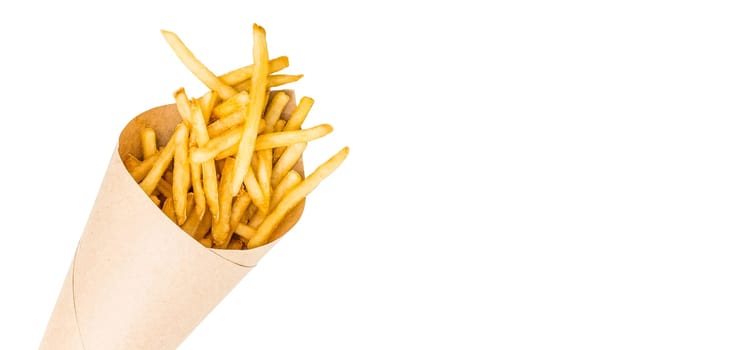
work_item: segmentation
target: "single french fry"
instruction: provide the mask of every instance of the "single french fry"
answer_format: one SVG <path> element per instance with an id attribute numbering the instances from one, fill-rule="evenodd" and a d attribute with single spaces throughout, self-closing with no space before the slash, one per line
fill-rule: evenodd
<path id="1" fill-rule="evenodd" d="M 286 121 L 282 119 L 280 119 L 275 122 L 273 132 L 282 132 L 285 127 Z"/>
<path id="2" fill-rule="evenodd" d="M 158 196 L 154 195 L 150 195 L 150 198 L 157 207 L 159 207 L 161 203 L 161 201 Z"/>
<path id="3" fill-rule="evenodd" d="M 210 230 L 212 223 L 212 215 L 209 211 L 205 211 L 205 213 L 201 219 L 195 231 L 193 238 L 198 239 L 198 240 L 205 236 Z"/>
<path id="4" fill-rule="evenodd" d="M 171 170 L 166 170 L 162 178 L 162 180 L 167 181 L 171 186 L 171 184 L 173 180 L 173 174 Z M 174 160 L 174 155 L 173 157 L 173 162 Z"/>
<path id="5" fill-rule="evenodd" d="M 261 189 L 261 192 L 264 198 L 264 203 L 270 203 L 271 191 L 272 156 L 272 152 L 269 148 L 265 150 L 256 151 L 255 156 L 257 160 L 255 164 L 256 166 L 255 170 L 258 183 Z"/>
<path id="6" fill-rule="evenodd" d="M 130 153 L 123 158 L 123 162 L 125 166 L 126 169 L 131 173 L 132 170 L 140 165 L 141 165 L 142 161 L 141 161 L 132 154 Z"/>
<path id="7" fill-rule="evenodd" d="M 290 83 L 295 82 L 299 80 L 303 77 L 303 74 L 293 75 L 280 74 L 278 75 L 270 75 L 267 81 L 267 88 L 275 87 Z M 251 87 L 252 83 L 252 79 L 248 79 L 237 85 L 234 86 L 237 91 L 248 91 Z"/>
<path id="8" fill-rule="evenodd" d="M 146 127 L 142 127 L 140 134 L 142 150 L 143 155 L 143 159 L 146 159 L 152 156 L 158 152 L 156 138 L 156 134 L 153 128 Z"/>
<path id="9" fill-rule="evenodd" d="M 234 95 L 237 91 L 233 88 L 225 84 L 204 65 L 199 61 L 175 33 L 164 30 L 163 29 L 161 32 L 164 38 L 184 65 L 204 84 L 209 88 L 219 94 L 223 99 L 227 99 Z"/>
<path id="10" fill-rule="evenodd" d="M 212 111 L 217 102 L 219 98 L 218 94 L 214 91 L 209 91 L 201 97 L 197 99 L 199 105 L 206 125 L 207 125 L 212 114 Z"/>
<path id="11" fill-rule="evenodd" d="M 138 183 L 142 181 L 150 171 L 157 159 L 159 154 L 155 154 L 155 155 L 149 158 L 142 161 L 136 166 L 129 170 L 130 174 L 134 179 Z M 129 162 L 134 162 L 133 160 Z"/>
<path id="12" fill-rule="evenodd" d="M 259 211 L 257 206 L 256 205 L 252 203 L 246 210 L 244 215 L 242 219 L 241 218 L 241 223 L 247 223 L 255 214 L 255 213 Z"/>
<path id="13" fill-rule="evenodd" d="M 236 238 L 232 238 L 226 249 L 239 250 L 243 249 L 244 245 L 244 242 L 238 237 L 234 237 Z"/>
<path id="14" fill-rule="evenodd" d="M 213 244 L 213 242 L 211 238 L 209 237 L 205 237 L 198 240 L 201 244 L 207 248 L 212 248 Z"/>
<path id="15" fill-rule="evenodd" d="M 235 232 L 243 241 L 247 243 L 256 233 L 256 229 L 246 224 L 241 223 L 236 226 Z"/>
<path id="16" fill-rule="evenodd" d="M 230 224 L 231 232 L 228 234 L 232 233 L 243 218 L 245 214 L 247 209 L 251 202 L 251 198 L 246 191 L 240 191 L 233 201 L 233 205 L 231 209 L 231 215 Z"/>
<path id="17" fill-rule="evenodd" d="M 201 217 L 192 214 L 197 213 L 197 209 L 193 206 L 195 206 L 193 198 L 194 194 L 190 192 L 187 194 L 186 207 L 186 215 L 188 219 L 180 226 L 182 230 L 193 236 L 200 222 Z"/>
<path id="18" fill-rule="evenodd" d="M 193 212 L 194 208 L 194 203 L 193 198 L 194 194 L 191 192 L 187 192 L 185 212 L 187 217 L 190 217 Z"/>
<path id="19" fill-rule="evenodd" d="M 265 218 L 267 213 L 260 210 L 257 210 L 250 218 L 247 223 L 246 225 L 252 228 L 257 229 L 262 222 Z"/>
<path id="20" fill-rule="evenodd" d="M 156 187 L 164 172 L 167 168 L 172 160 L 174 154 L 176 134 L 181 133 L 186 131 L 180 126 L 184 124 L 179 124 L 176 128 L 170 140 L 160 152 L 153 165 L 140 184 L 145 193 L 151 194 Z"/>
<path id="21" fill-rule="evenodd" d="M 242 91 L 237 93 L 230 98 L 224 101 L 213 108 L 212 112 L 215 116 L 219 118 L 224 117 L 235 112 L 245 110 L 249 102 L 249 95 L 247 91 Z"/>
<path id="22" fill-rule="evenodd" d="M 309 97 L 305 96 L 300 99 L 298 104 L 288 120 L 283 130 L 286 131 L 290 131 L 299 130 L 303 124 L 303 123 L 312 107 L 315 101 Z"/>
<path id="23" fill-rule="evenodd" d="M 276 121 L 280 119 L 281 114 L 283 110 L 287 104 L 290 98 L 289 95 L 282 91 L 278 91 L 273 97 L 271 101 L 268 105 L 264 118 L 265 124 L 262 133 L 269 133 L 273 131 Z"/>
<path id="24" fill-rule="evenodd" d="M 320 138 L 332 132 L 333 130 L 332 126 L 328 124 L 323 124 L 310 128 L 301 130 L 276 132 L 260 135 L 255 142 L 255 149 L 256 151 L 260 150 L 292 145 L 296 143 L 307 142 Z"/>
<path id="25" fill-rule="evenodd" d="M 219 215 L 216 221 L 214 220 L 212 228 L 212 234 L 214 246 L 224 248 L 228 245 L 230 238 L 229 234 L 230 230 L 231 211 L 233 197 L 232 192 L 232 177 L 234 168 L 234 159 L 230 158 L 226 158 L 222 172 L 218 190 L 219 196 Z"/>
<path id="26" fill-rule="evenodd" d="M 323 179 L 330 175 L 333 171 L 337 169 L 346 158 L 349 152 L 349 147 L 344 147 L 332 157 L 322 164 L 282 198 L 280 203 L 270 212 L 259 226 L 255 235 L 246 243 L 249 249 L 268 243 L 270 239 L 276 239 L 279 237 L 272 237 L 272 233 L 289 211 L 293 208 L 319 185 Z"/>
<path id="27" fill-rule="evenodd" d="M 194 235 L 201 220 L 201 217 L 200 217 L 196 215 L 190 215 L 188 219 L 181 225 L 181 229 L 192 236 L 194 236 Z M 192 209 L 196 212 L 198 211 L 197 208 Z"/>
<path id="28" fill-rule="evenodd" d="M 172 185 L 167 181 L 163 178 L 158 181 L 158 183 L 156 189 L 161 194 L 165 197 L 168 198 L 172 198 L 173 196 L 173 192 Z"/>
<path id="29" fill-rule="evenodd" d="M 253 155 L 259 125 L 263 112 L 267 90 L 266 84 L 269 72 L 268 57 L 268 50 L 266 40 L 266 33 L 264 29 L 256 24 L 253 24 L 254 37 L 253 54 L 254 60 L 252 78 L 252 85 L 249 93 L 250 99 L 248 106 L 247 120 L 244 124 L 244 129 L 235 159 L 235 168 L 233 181 L 234 195 L 237 195 L 242 186 L 244 179 L 250 167 L 250 162 Z"/>
<path id="30" fill-rule="evenodd" d="M 187 194 L 190 186 L 189 161 L 188 153 L 189 131 L 188 127 L 183 122 L 180 126 L 181 132 L 175 134 L 175 150 L 173 168 L 172 195 L 174 207 L 178 225 L 182 225 L 187 218 L 186 208 L 187 206 Z"/>
<path id="31" fill-rule="evenodd" d="M 191 124 L 191 103 L 186 93 L 184 88 L 180 88 L 175 91 L 173 95 L 175 100 L 175 102 L 178 112 L 180 115 L 182 120 L 187 124 Z"/>
<path id="32" fill-rule="evenodd" d="M 245 188 L 247 192 L 250 196 L 253 203 L 260 211 L 267 212 L 269 204 L 268 199 L 264 196 L 259 184 L 255 176 L 254 170 L 249 165 L 249 169 L 246 173 L 244 180 Z"/>
<path id="33" fill-rule="evenodd" d="M 266 210 L 259 209 L 249 220 L 248 225 L 252 227 L 257 228 L 268 211 L 271 207 L 270 203 L 271 191 L 270 179 L 271 165 L 271 159 L 272 155 L 271 150 L 267 149 L 267 150 L 256 151 L 255 155 L 252 160 L 252 164 L 253 170 L 256 174 L 256 178 L 261 189 L 261 192 L 263 196 L 263 202 L 267 203 Z"/>
<path id="34" fill-rule="evenodd" d="M 162 212 L 171 220 L 174 222 L 176 221 L 174 211 L 172 198 L 168 197 L 163 204 L 162 208 Z"/>
<path id="35" fill-rule="evenodd" d="M 201 164 L 192 162 L 190 164 L 190 172 L 192 189 L 194 194 L 193 199 L 195 203 L 195 208 L 197 216 L 200 218 L 202 217 L 207 209 L 206 204 L 206 200 L 202 182 L 202 173 Z"/>
<path id="36" fill-rule="evenodd" d="M 215 166 L 214 160 L 209 160 L 201 163 L 203 180 L 203 187 L 207 202 L 207 206 L 213 217 L 213 218 L 217 219 L 219 214 L 219 198 L 217 186 L 217 172 Z"/>
<path id="37" fill-rule="evenodd" d="M 275 188 L 279 183 L 301 158 L 307 146 L 306 142 L 300 142 L 286 147 L 280 158 L 274 164 L 271 174 L 271 186 Z"/>
<path id="38" fill-rule="evenodd" d="M 201 106 L 196 100 L 191 103 L 191 112 L 190 116 L 192 133 L 196 136 L 196 143 L 198 146 L 202 146 L 206 145 L 209 141 L 209 137 L 206 124 Z"/>
<path id="39" fill-rule="evenodd" d="M 280 202 L 284 195 L 288 193 L 292 188 L 298 184 L 303 180 L 300 174 L 294 170 L 290 170 L 283 178 L 278 185 L 274 188 L 271 196 L 271 200 L 270 207 L 275 208 Z"/>
<path id="40" fill-rule="evenodd" d="M 218 78 L 224 83 L 229 86 L 235 86 L 251 78 L 253 71 L 253 65 L 247 65 L 249 66 L 242 67 L 224 74 Z M 272 73 L 280 71 L 288 67 L 289 65 L 289 61 L 287 56 L 281 56 L 270 60 L 269 63 L 269 72 Z"/>
<path id="41" fill-rule="evenodd" d="M 211 90 L 201 98 L 190 104 L 190 138 L 189 147 L 191 148 L 200 142 L 204 143 L 208 141 L 206 129 L 205 113 L 209 114 L 212 109 L 211 103 L 214 103 L 217 99 L 217 94 Z M 201 218 L 207 209 L 206 200 L 206 194 L 204 190 L 202 179 L 202 164 L 190 161 L 190 180 L 194 195 L 195 209 L 197 216 Z M 197 105 L 193 114 L 192 104 Z M 188 148 L 188 156 L 193 152 Z"/>

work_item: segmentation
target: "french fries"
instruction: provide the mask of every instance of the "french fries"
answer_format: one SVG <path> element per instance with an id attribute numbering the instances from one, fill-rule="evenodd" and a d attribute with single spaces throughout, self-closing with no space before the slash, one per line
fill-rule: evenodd
<path id="1" fill-rule="evenodd" d="M 245 176 L 250 167 L 251 160 L 254 150 L 255 142 L 258 132 L 258 126 L 266 103 L 267 83 L 269 71 L 268 58 L 268 54 L 265 29 L 255 24 L 253 26 L 253 70 L 251 78 L 251 85 L 249 93 L 250 97 L 247 112 L 247 117 L 235 159 L 233 183 L 234 195 L 237 195 L 244 181 Z"/>
<path id="2" fill-rule="evenodd" d="M 233 88 L 225 84 L 197 59 L 176 34 L 168 31 L 162 30 L 162 34 L 165 39 L 178 57 L 187 68 L 201 81 L 209 88 L 219 94 L 222 98 L 226 99 L 234 95 L 236 92 Z"/>
<path id="3" fill-rule="evenodd" d="M 230 239 L 230 224 L 233 199 L 232 192 L 232 182 L 234 159 L 230 158 L 226 158 L 224 162 L 224 166 L 221 174 L 219 186 L 219 218 L 213 223 L 212 230 L 212 236 L 213 242 L 216 247 L 227 247 Z"/>
<path id="4" fill-rule="evenodd" d="M 142 129 L 141 136 L 142 147 L 143 155 L 144 159 L 147 159 L 153 156 L 157 153 L 156 136 L 155 131 L 151 128 L 146 127 Z"/>
<path id="5" fill-rule="evenodd" d="M 271 235 L 274 230 L 289 211 L 293 208 L 319 185 L 322 180 L 328 176 L 342 164 L 349 152 L 349 148 L 346 146 L 324 163 L 318 167 L 315 171 L 298 184 L 282 197 L 281 201 L 272 212 L 265 217 L 257 230 L 256 234 L 251 238 L 247 244 L 247 248 L 251 249 L 262 245 L 270 241 Z M 275 236 L 273 239 L 279 238 Z"/>
<path id="6" fill-rule="evenodd" d="M 190 168 L 188 154 L 189 128 L 184 124 L 179 124 L 180 132 L 175 133 L 175 146 L 172 187 L 172 195 L 174 207 L 178 225 L 182 225 L 187 218 L 186 210 L 187 206 L 187 196 L 190 183 Z"/>
<path id="7" fill-rule="evenodd" d="M 301 98 L 290 115 L 283 112 L 289 103 L 295 103 L 285 91 L 270 91 L 271 87 L 294 82 L 302 78 L 302 74 L 274 74 L 288 67 L 290 59 L 284 55 L 269 60 L 265 29 L 253 24 L 253 63 L 218 76 L 195 57 L 174 32 L 162 30 L 162 35 L 180 61 L 210 90 L 199 98 L 190 98 L 182 87 L 171 94 L 182 120 L 165 143 L 157 139 L 159 134 L 149 126 L 142 128 L 139 136 L 141 153 L 125 155 L 124 165 L 141 188 L 169 219 L 205 247 L 219 249 L 251 249 L 269 243 L 284 234 L 275 230 L 292 210 L 344 161 L 350 151 L 348 147 L 343 148 L 307 177 L 293 169 L 301 161 L 308 143 L 333 132 L 332 125 L 324 124 L 302 128 L 315 100 L 306 96 Z"/>

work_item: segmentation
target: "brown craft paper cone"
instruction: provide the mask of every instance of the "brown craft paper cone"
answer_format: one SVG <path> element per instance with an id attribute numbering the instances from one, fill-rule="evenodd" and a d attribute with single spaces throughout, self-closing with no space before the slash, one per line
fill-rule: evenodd
<path id="1" fill-rule="evenodd" d="M 140 188 L 123 165 L 121 156 L 131 153 L 141 158 L 140 127 L 149 126 L 156 130 L 160 142 L 166 143 L 180 119 L 174 104 L 148 110 L 131 121 L 122 132 L 113 154 L 66 279 L 64 283 L 40 346 L 41 349 L 175 349 L 206 316 L 255 265 L 273 246 L 275 242 L 250 250 L 222 250 L 205 248 L 166 217 Z M 303 201 L 278 228 L 279 232 L 286 232 L 295 224 L 303 211 Z M 287 91 L 291 98 L 284 114 L 285 119 L 289 116 L 295 104 L 293 92 Z"/>

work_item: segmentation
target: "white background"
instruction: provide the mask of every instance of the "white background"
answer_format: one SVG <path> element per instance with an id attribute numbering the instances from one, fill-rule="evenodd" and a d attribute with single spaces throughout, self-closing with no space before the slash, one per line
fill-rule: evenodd
<path id="1" fill-rule="evenodd" d="M 188 338 L 180 349 L 371 349 L 376 348 L 509 349 L 729 349 L 729 33 L 729 13 L 720 1 L 508 1 L 478 4 L 469 1 L 324 3 L 269 1 L 130 2 L 21 1 L 0 4 L 0 140 L 2 221 L 0 312 L 0 348 L 31 349 L 38 346 L 121 128 L 130 118 L 152 106 L 172 103 L 172 92 L 183 85 L 194 97 L 205 91 L 167 47 L 158 30 L 173 30 L 216 73 L 251 63 L 251 25 L 255 22 L 267 28 L 270 55 L 289 55 L 291 66 L 284 72 L 306 76 L 291 88 L 316 100 L 307 124 L 332 123 L 335 132 L 307 148 L 306 164 L 317 164 L 346 144 L 352 148 L 347 162 L 308 198 L 306 214 L 296 227 L 229 295 Z"/>

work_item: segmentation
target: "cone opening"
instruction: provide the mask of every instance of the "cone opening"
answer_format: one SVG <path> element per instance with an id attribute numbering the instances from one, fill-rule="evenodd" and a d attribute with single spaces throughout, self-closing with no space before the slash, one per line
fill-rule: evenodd
<path id="1" fill-rule="evenodd" d="M 169 104 L 152 108 L 140 114 L 131 120 L 122 131 L 119 136 L 116 156 L 121 160 L 130 154 L 139 159 L 143 158 L 141 143 L 141 130 L 146 127 L 152 127 L 156 133 L 158 145 L 163 145 L 168 142 L 175 128 L 182 120 L 175 104 Z M 298 221 L 303 213 L 305 201 L 304 200 L 292 210 L 275 230 L 273 236 L 277 239 L 257 248 L 242 250 L 231 250 L 208 248 L 196 241 L 195 243 L 231 262 L 244 266 L 249 266 L 244 258 L 239 259 L 236 255 L 245 253 L 256 255 L 269 249 L 291 229 Z M 289 103 L 282 113 L 281 118 L 288 120 L 295 107 L 296 101 L 292 90 L 284 90 L 290 97 Z M 158 210 L 160 217 L 174 224 L 149 198 L 150 208 Z M 293 169 L 304 176 L 304 163 L 300 160 Z M 179 227 L 176 224 L 178 233 L 188 237 L 193 240 L 196 240 Z M 141 188 L 137 186 L 140 195 L 147 196 Z M 131 181 L 135 181 L 127 169 L 126 173 Z"/>

